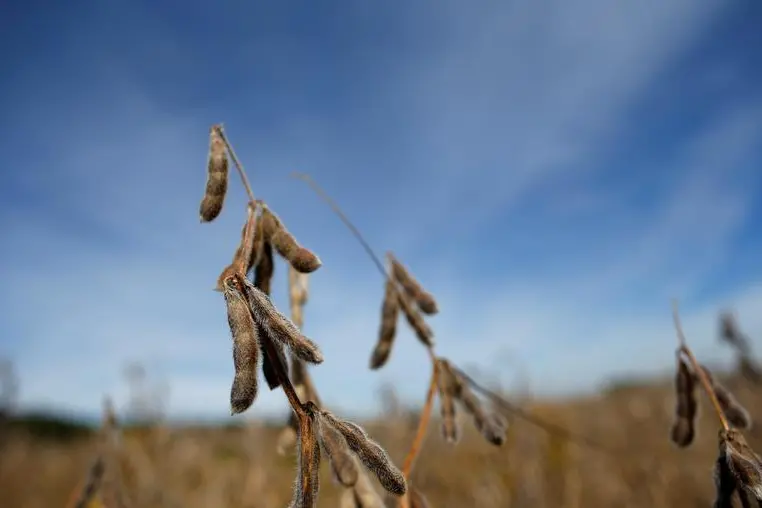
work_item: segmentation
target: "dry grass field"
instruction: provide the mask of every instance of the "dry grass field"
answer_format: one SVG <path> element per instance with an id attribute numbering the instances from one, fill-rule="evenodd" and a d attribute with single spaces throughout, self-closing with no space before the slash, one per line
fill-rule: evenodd
<path id="1" fill-rule="evenodd" d="M 432 373 L 424 402 L 416 413 L 383 411 L 384 421 L 353 422 L 325 408 L 307 367 L 321 368 L 320 338 L 312 339 L 302 333 L 303 308 L 309 299 L 308 276 L 323 265 L 317 254 L 302 246 L 268 204 L 257 198 L 221 124 L 210 127 L 206 188 L 198 211 L 202 223 L 213 222 L 226 206 L 231 160 L 248 195 L 241 237 L 230 264 L 221 271 L 216 288 L 224 300 L 232 341 L 233 376 L 229 398 L 233 415 L 251 410 L 264 384 L 283 393 L 291 418 L 280 426 L 174 427 L 157 423 L 123 427 L 107 400 L 101 427 L 64 435 L 39 432 L 62 425 L 14 421 L 0 428 L 0 501 L 2 507 L 209 508 L 384 508 L 633 507 L 732 507 L 734 502 L 754 508 L 762 497 L 762 459 L 753 452 L 762 445 L 762 434 L 750 422 L 762 417 L 756 410 L 762 378 L 748 340 L 728 313 L 721 317 L 720 338 L 737 351 L 739 370 L 727 379 L 715 372 L 714 376 L 695 358 L 681 330 L 677 300 L 674 304 L 677 378 L 649 384 L 620 384 L 596 397 L 556 401 L 534 401 L 491 392 L 461 369 L 457 359 L 439 356 L 427 318 L 439 312 L 436 300 L 415 277 L 414 271 L 389 250 L 384 264 L 333 200 L 308 175 L 298 174 L 339 217 L 363 247 L 386 281 L 380 307 L 377 344 L 369 346 L 371 370 L 383 369 L 393 349 L 398 326 L 409 326 L 428 356 Z M 277 308 L 270 298 L 276 260 L 288 263 L 289 313 Z"/>
<path id="2" fill-rule="evenodd" d="M 519 419 L 510 419 L 506 443 L 498 448 L 483 441 L 471 425 L 463 425 L 462 441 L 455 447 L 443 441 L 436 412 L 430 424 L 429 434 L 412 476 L 412 482 L 428 499 L 430 506 L 439 508 L 568 507 L 711 507 L 715 494 L 711 470 L 717 454 L 717 420 L 709 410 L 701 411 L 698 436 L 692 446 L 682 451 L 670 443 L 668 435 L 674 412 L 674 396 L 670 380 L 651 386 L 622 387 L 596 397 L 550 403 L 526 403 L 525 410 L 599 442 L 606 450 L 598 450 L 560 438 Z M 156 428 L 124 431 L 121 461 L 125 490 L 130 494 L 133 506 L 201 508 L 271 508 L 287 506 L 292 494 L 295 472 L 295 455 L 279 456 L 275 444 L 280 429 L 253 425 L 247 428 Z M 18 429 L 6 437 L 0 461 L 0 490 L 4 508 L 42 508 L 65 506 L 78 485 L 82 483 L 96 450 L 94 436 L 62 440 L 30 436 Z M 385 421 L 363 422 L 370 435 L 386 448 L 395 463 L 400 464 L 415 433 L 416 419 L 411 416 Z M 762 417 L 758 402 L 762 399 L 755 387 L 737 376 L 725 382 L 759 422 Z M 338 507 L 342 489 L 333 482 L 328 464 L 322 464 L 319 507 Z M 762 449 L 762 431 L 755 427 L 746 434 L 752 448 Z"/>

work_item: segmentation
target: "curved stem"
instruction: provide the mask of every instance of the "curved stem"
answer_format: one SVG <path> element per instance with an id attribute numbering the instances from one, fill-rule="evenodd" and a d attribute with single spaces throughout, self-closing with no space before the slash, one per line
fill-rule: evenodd
<path id="1" fill-rule="evenodd" d="M 254 202 L 255 200 L 250 184 L 243 167 L 225 133 L 222 124 L 217 124 L 213 128 L 217 129 L 222 139 L 239 174 L 246 191 L 251 202 Z"/>
<path id="2" fill-rule="evenodd" d="M 703 369 L 696 359 L 688 345 L 684 334 L 679 316 L 678 303 L 675 298 L 672 303 L 673 315 L 673 319 L 679 344 L 680 344 L 679 350 L 684 354 L 689 361 L 704 390 L 709 398 L 724 430 L 729 430 L 730 426 L 720 404 L 711 383 Z"/>
<path id="3" fill-rule="evenodd" d="M 437 384 L 438 370 L 438 365 L 433 355 L 431 348 L 428 348 L 432 359 L 432 373 L 426 397 L 425 403 L 422 410 L 415 437 L 411 445 L 403 464 L 402 472 L 406 480 L 409 482 L 413 466 L 425 440 L 426 435 L 433 407 Z M 401 497 L 400 502 L 401 508 L 408 508 L 409 504 L 409 495 L 410 489 Z"/>

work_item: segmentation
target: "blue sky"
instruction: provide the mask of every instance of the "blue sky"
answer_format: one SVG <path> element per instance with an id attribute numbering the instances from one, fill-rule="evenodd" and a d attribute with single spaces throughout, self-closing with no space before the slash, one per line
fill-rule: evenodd
<path id="1" fill-rule="evenodd" d="M 305 331 L 320 344 L 327 360 L 312 371 L 326 404 L 357 412 L 378 410 L 375 394 L 382 383 L 394 383 L 406 401 L 422 398 L 429 371 L 425 355 L 409 330 L 402 326 L 390 363 L 378 373 L 366 369 L 377 331 L 384 282 L 344 227 L 304 184 L 287 177 L 294 170 L 308 172 L 341 204 L 380 254 L 391 248 L 439 299 L 441 313 L 431 320 L 441 354 L 511 384 L 517 375 L 509 354 L 522 360 L 537 394 L 588 391 L 614 375 L 659 373 L 672 367 L 675 342 L 668 300 L 679 296 L 689 339 L 703 359 L 728 362 L 730 354 L 716 342 L 716 312 L 732 306 L 749 334 L 762 338 L 762 201 L 762 7 L 758 2 L 709 0 L 414 2 L 237 2 L 176 4 L 136 1 L 74 2 L 32 2 L 3 5 L 0 26 L 4 68 L 0 81 L 0 147 L 5 155 L 0 200 L 0 278 L 0 354 L 13 359 L 20 377 L 20 404 L 95 414 L 105 392 L 125 404 L 124 364 L 143 362 L 153 378 L 170 384 L 169 415 L 227 418 L 232 362 L 223 299 L 210 289 L 235 249 L 244 215 L 244 190 L 234 177 L 223 215 L 211 224 L 198 224 L 198 205 L 203 193 L 209 124 L 223 121 L 258 195 L 269 202 L 303 244 L 317 251 L 325 265 L 311 277 Z M 263 393 L 246 417 L 283 413 L 286 404 L 280 392 Z M 285 265 L 276 270 L 276 302 L 285 308 Z"/>

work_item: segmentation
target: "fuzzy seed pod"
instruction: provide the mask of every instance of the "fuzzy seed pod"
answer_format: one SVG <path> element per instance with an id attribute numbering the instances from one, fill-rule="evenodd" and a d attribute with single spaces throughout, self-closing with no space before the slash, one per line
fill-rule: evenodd
<path id="1" fill-rule="evenodd" d="M 382 307 L 381 323 L 379 331 L 379 337 L 370 361 L 370 368 L 374 370 L 383 366 L 388 360 L 396 334 L 396 328 L 400 306 L 395 285 L 396 284 L 392 278 L 387 278 L 385 285 L 385 292 Z"/>
<path id="2" fill-rule="evenodd" d="M 679 447 L 683 448 L 689 446 L 694 440 L 696 428 L 696 419 L 698 411 L 698 405 L 695 390 L 695 380 L 687 364 L 680 354 L 677 355 L 677 370 L 675 380 L 676 408 L 675 413 L 675 419 L 671 428 L 670 436 L 673 443 Z"/>
<path id="3" fill-rule="evenodd" d="M 268 386 L 271 391 L 281 386 L 281 380 L 280 380 L 270 358 L 266 354 L 262 366 L 263 375 Z M 286 359 L 282 346 L 280 344 L 273 342 L 273 350 L 276 354 L 280 363 L 283 367 L 285 373 Z M 269 338 L 265 340 L 270 340 Z"/>
<path id="4" fill-rule="evenodd" d="M 487 441 L 496 446 L 501 446 L 505 441 L 506 422 L 501 416 L 493 412 L 487 412 L 478 398 L 468 386 L 467 384 L 462 383 L 460 388 L 459 399 L 463 405 L 464 409 L 473 417 L 475 425 L 479 431 Z"/>
<path id="5" fill-rule="evenodd" d="M 310 363 L 318 364 L 323 362 L 323 356 L 316 344 L 308 338 L 304 336 L 292 322 L 273 305 L 268 295 L 263 292 L 245 278 L 240 276 L 239 280 L 242 285 L 255 321 L 260 326 L 260 332 L 264 334 L 275 343 L 286 347 L 298 358 Z"/>
<path id="6" fill-rule="evenodd" d="M 738 368 L 744 378 L 757 385 L 762 384 L 762 371 L 756 362 L 748 355 L 740 355 L 738 363 Z"/>
<path id="7" fill-rule="evenodd" d="M 398 301 L 401 309 L 407 320 L 409 325 L 413 328 L 417 337 L 422 343 L 428 347 L 432 347 L 434 345 L 433 332 L 416 308 L 413 306 L 409 296 L 403 291 L 398 291 Z"/>
<path id="8" fill-rule="evenodd" d="M 720 338 L 743 355 L 748 355 L 750 351 L 750 348 L 748 339 L 739 329 L 734 315 L 728 312 L 720 314 Z"/>
<path id="9" fill-rule="evenodd" d="M 285 227 L 282 222 L 273 211 L 264 206 L 263 215 L 263 226 L 267 240 L 272 244 L 276 251 L 294 267 L 298 271 L 302 273 L 311 273 L 318 269 L 322 263 L 316 255 L 307 249 L 301 246 L 290 232 Z"/>
<path id="10" fill-rule="evenodd" d="M 259 335 L 246 298 L 237 286 L 235 278 L 231 277 L 223 281 L 223 295 L 226 301 L 228 320 L 233 340 L 233 356 L 235 373 L 230 395 L 231 410 L 232 414 L 238 414 L 249 408 L 256 398 L 258 388 L 257 383 L 257 370 L 260 354 Z"/>
<path id="11" fill-rule="evenodd" d="M 754 495 L 758 500 L 762 500 L 762 460 L 748 445 L 743 435 L 737 429 L 731 429 L 727 431 L 723 430 L 719 431 L 719 441 L 720 455 L 724 456 L 729 469 L 737 481 L 737 487 Z"/>
<path id="12" fill-rule="evenodd" d="M 262 250 L 257 264 L 256 264 L 254 276 L 254 285 L 267 295 L 271 295 L 271 283 L 274 273 L 274 269 L 275 265 L 273 256 L 272 247 L 269 242 L 264 242 L 262 245 Z"/>
<path id="13" fill-rule="evenodd" d="M 343 435 L 349 447 L 369 471 L 373 472 L 385 490 L 396 495 L 403 495 L 407 488 L 404 476 L 391 461 L 384 449 L 371 439 L 361 427 L 351 422 L 338 418 L 328 411 L 323 410 L 318 413 L 322 416 L 321 425 L 332 426 Z"/>
<path id="14" fill-rule="evenodd" d="M 337 482 L 346 487 L 352 487 L 357 483 L 358 475 L 358 469 L 345 438 L 341 433 L 332 426 L 323 424 L 320 418 L 316 419 L 319 441 L 323 450 L 329 459 L 334 476 Z"/>
<path id="15" fill-rule="evenodd" d="M 747 410 L 739 403 L 730 391 L 716 380 L 709 370 L 709 369 L 702 365 L 701 368 L 711 384 L 721 408 L 727 419 L 730 424 L 739 429 L 747 430 L 751 428 L 752 422 L 751 417 Z"/>
<path id="16" fill-rule="evenodd" d="M 459 441 L 460 435 L 459 428 L 457 423 L 455 399 L 458 389 L 456 380 L 446 360 L 442 359 L 437 359 L 437 385 L 440 404 L 440 410 L 442 421 L 441 431 L 444 438 L 447 442 L 454 445 Z"/>
<path id="17" fill-rule="evenodd" d="M 210 144 L 208 160 L 207 179 L 205 190 L 205 194 L 200 205 L 200 216 L 201 222 L 209 222 L 215 219 L 220 213 L 223 207 L 228 185 L 228 163 L 227 154 L 220 127 L 216 125 L 211 127 L 210 132 Z"/>
<path id="18" fill-rule="evenodd" d="M 319 488 L 319 475 L 321 455 L 317 439 L 315 414 L 308 410 L 308 414 L 300 419 L 298 438 L 298 472 L 293 499 L 290 506 L 294 508 L 314 508 L 317 504 Z"/>
<path id="19" fill-rule="evenodd" d="M 713 472 L 713 477 L 715 485 L 716 496 L 714 501 L 713 508 L 733 508 L 732 498 L 737 489 L 737 482 L 727 463 L 727 458 L 721 453 L 716 460 Z"/>
<path id="20" fill-rule="evenodd" d="M 428 315 L 435 315 L 438 311 L 438 307 L 433 295 L 424 290 L 422 286 L 392 254 L 388 252 L 388 257 L 390 258 L 393 277 L 399 282 L 408 296 L 414 300 L 421 312 Z"/>

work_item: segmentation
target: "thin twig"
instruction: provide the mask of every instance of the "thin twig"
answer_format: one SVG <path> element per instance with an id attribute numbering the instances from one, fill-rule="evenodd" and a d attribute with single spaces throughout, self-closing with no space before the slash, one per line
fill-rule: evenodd
<path id="1" fill-rule="evenodd" d="M 543 429 L 549 433 L 572 442 L 576 442 L 611 455 L 616 455 L 615 452 L 602 445 L 583 436 L 574 434 L 560 426 L 547 422 L 532 415 L 478 384 L 474 380 L 458 369 L 460 373 L 475 389 L 491 399 L 498 406 L 533 425 Z M 391 278 L 391 274 L 385 269 L 383 264 L 359 231 L 343 212 L 335 201 L 307 174 L 294 172 L 292 176 L 306 182 L 321 199 L 327 203 L 334 212 L 353 234 L 363 247 L 381 274 L 387 279 Z M 436 365 L 436 355 L 433 347 L 429 346 L 427 350 L 432 365 Z M 425 435 L 426 422 L 419 421 L 417 435 Z M 420 445 L 414 441 L 410 452 L 414 452 L 415 447 Z M 402 291 L 394 283 L 393 288 L 398 292 Z M 403 496 L 403 500 L 407 498 Z"/>
<path id="2" fill-rule="evenodd" d="M 617 453 L 603 445 L 592 440 L 582 435 L 575 434 L 560 426 L 544 420 L 533 415 L 520 407 L 508 401 L 485 387 L 482 386 L 460 369 L 453 365 L 452 368 L 466 381 L 476 390 L 486 396 L 495 404 L 504 410 L 529 423 L 543 429 L 548 433 L 569 441 L 585 445 L 592 448 L 614 456 L 618 455 Z"/>
<path id="3" fill-rule="evenodd" d="M 438 366 L 436 361 L 432 361 L 432 373 L 426 397 L 425 403 L 422 410 L 415 437 L 405 458 L 402 472 L 406 480 L 409 482 L 414 463 L 419 454 L 426 436 L 432 411 L 437 386 Z M 409 508 L 409 496 L 410 490 L 400 498 L 400 508 Z M 430 352 L 432 348 L 428 348 Z"/>
<path id="4" fill-rule="evenodd" d="M 250 201 L 254 203 L 255 199 L 244 169 L 226 135 L 222 123 L 215 126 L 218 130 L 223 141 L 240 176 Z"/>
<path id="5" fill-rule="evenodd" d="M 403 475 L 408 479 L 410 475 L 414 462 L 417 457 L 427 429 L 437 385 L 438 368 L 435 362 L 433 367 L 429 385 L 426 397 L 426 401 L 422 411 L 421 416 L 415 438 L 405 459 L 403 466 Z"/>
<path id="6" fill-rule="evenodd" d="M 296 172 L 292 172 L 291 176 L 298 179 L 305 181 L 331 208 L 345 225 L 352 233 L 372 260 L 380 272 L 385 278 L 390 277 L 388 273 L 380 259 L 374 252 L 362 235 L 331 197 L 326 194 L 323 190 L 308 174 Z"/>
<path id="7" fill-rule="evenodd" d="M 697 375 L 704 390 L 711 402 L 723 428 L 726 432 L 730 427 L 710 381 L 704 371 L 688 346 L 682 327 L 679 315 L 678 304 L 677 300 L 673 299 L 672 303 L 674 324 L 681 352 L 686 356 L 691 364 L 693 371 Z"/>

